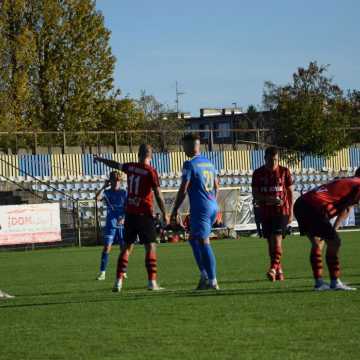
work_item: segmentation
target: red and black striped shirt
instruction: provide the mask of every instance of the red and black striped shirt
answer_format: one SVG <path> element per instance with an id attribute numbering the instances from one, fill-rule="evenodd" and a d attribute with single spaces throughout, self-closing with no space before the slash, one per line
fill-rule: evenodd
<path id="1" fill-rule="evenodd" d="M 329 218 L 332 218 L 336 216 L 349 206 L 359 203 L 360 199 L 360 177 L 352 177 L 350 178 L 338 179 L 314 189 L 302 195 L 302 199 L 325 215 Z"/>
<path id="2" fill-rule="evenodd" d="M 258 202 L 262 219 L 278 215 L 290 215 L 290 206 L 288 192 L 289 187 L 293 185 L 293 180 L 290 172 L 288 168 L 279 165 L 275 170 L 269 169 L 265 166 L 262 166 L 254 171 L 252 178 L 252 188 L 265 197 L 269 196 L 278 198 L 282 201 L 280 205 L 269 205 L 264 202 Z"/>

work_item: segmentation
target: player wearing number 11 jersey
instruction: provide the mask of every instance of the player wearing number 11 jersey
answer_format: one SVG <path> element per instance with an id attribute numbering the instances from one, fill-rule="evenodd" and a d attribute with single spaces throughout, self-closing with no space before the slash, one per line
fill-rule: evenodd
<path id="1" fill-rule="evenodd" d="M 93 160 L 102 162 L 107 166 L 121 170 L 127 175 L 127 199 L 125 212 L 124 235 L 126 246 L 121 252 L 118 261 L 116 280 L 113 291 L 121 291 L 123 278 L 127 271 L 128 259 L 138 236 L 140 241 L 145 247 L 145 263 L 148 274 L 148 290 L 161 290 L 157 283 L 156 232 L 153 214 L 153 192 L 164 218 L 164 222 L 168 224 L 168 219 L 166 214 L 164 201 L 161 194 L 158 175 L 156 169 L 151 166 L 150 163 L 152 156 L 152 149 L 150 145 L 142 144 L 139 149 L 139 162 L 132 162 L 123 164 L 110 160 L 96 156 Z"/>
<path id="2" fill-rule="evenodd" d="M 216 277 L 216 261 L 210 243 L 209 236 L 218 211 L 217 199 L 218 183 L 214 166 L 208 159 L 200 154 L 200 141 L 198 136 L 193 134 L 188 134 L 183 139 L 183 144 L 184 150 L 187 156 L 191 157 L 191 160 L 185 161 L 183 165 L 182 182 L 179 189 L 171 217 L 172 222 L 176 222 L 178 210 L 185 198 L 187 193 L 189 195 L 190 207 L 190 238 L 189 242 L 192 247 L 193 253 L 201 274 L 200 282 L 197 289 L 218 289 Z"/>

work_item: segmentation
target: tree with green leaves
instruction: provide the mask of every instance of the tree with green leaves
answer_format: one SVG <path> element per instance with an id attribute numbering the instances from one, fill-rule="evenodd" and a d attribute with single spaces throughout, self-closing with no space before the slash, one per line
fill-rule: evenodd
<path id="1" fill-rule="evenodd" d="M 102 14 L 96 9 L 94 0 L 1 0 L 0 5 L 0 126 L 2 131 L 27 130 L 53 130 L 84 131 L 97 129 L 107 104 L 106 100 L 113 89 L 113 74 L 115 63 L 109 44 L 110 32 L 105 28 Z"/>
<path id="2" fill-rule="evenodd" d="M 138 107 L 144 115 L 144 119 L 143 130 L 156 130 L 157 132 L 151 134 L 151 144 L 159 151 L 167 151 L 169 145 L 174 145 L 179 144 L 179 139 L 181 138 L 180 133 L 185 130 L 185 120 L 174 110 L 161 103 L 152 95 L 147 95 L 145 91 L 143 90 L 137 102 Z"/>
<path id="3" fill-rule="evenodd" d="M 315 62 L 311 62 L 307 68 L 299 68 L 293 75 L 292 83 L 284 86 L 278 86 L 269 81 L 265 83 L 263 102 L 265 109 L 272 111 L 274 116 L 274 141 L 279 146 L 304 153 L 312 153 L 320 155 L 329 156 L 348 145 L 350 141 L 350 136 L 346 129 L 350 127 L 352 119 L 352 104 L 338 85 L 334 84 L 332 80 L 327 74 L 328 65 L 319 65 Z"/>
<path id="4" fill-rule="evenodd" d="M 353 91 L 348 91 L 348 98 L 351 104 L 352 109 L 352 113 L 351 126 L 353 128 L 350 133 L 352 143 L 359 143 L 360 141 L 360 91 L 358 90 L 351 90 Z"/>

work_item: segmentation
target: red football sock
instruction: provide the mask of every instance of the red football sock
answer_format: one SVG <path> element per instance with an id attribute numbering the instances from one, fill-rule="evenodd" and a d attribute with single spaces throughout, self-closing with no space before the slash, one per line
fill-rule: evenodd
<path id="1" fill-rule="evenodd" d="M 272 261 L 271 267 L 277 270 L 281 269 L 281 263 L 282 251 L 282 247 L 280 246 L 275 246 L 274 249 Z"/>
<path id="2" fill-rule="evenodd" d="M 122 279 L 124 275 L 127 271 L 129 254 L 129 251 L 125 249 L 125 250 L 122 251 L 119 256 L 117 266 L 117 279 Z"/>
<path id="3" fill-rule="evenodd" d="M 313 246 L 311 249 L 310 260 L 314 278 L 317 279 L 322 277 L 323 275 L 323 270 L 322 255 L 321 248 L 318 246 Z"/>
<path id="4" fill-rule="evenodd" d="M 156 280 L 157 276 L 157 259 L 156 252 L 150 251 L 151 252 L 147 252 L 145 256 L 145 264 L 148 274 L 148 280 Z"/>
<path id="5" fill-rule="evenodd" d="M 273 245 L 271 241 L 272 240 L 267 239 L 268 245 L 268 252 L 270 260 L 270 269 L 275 267 L 273 267 L 274 261 L 274 254 Z"/>

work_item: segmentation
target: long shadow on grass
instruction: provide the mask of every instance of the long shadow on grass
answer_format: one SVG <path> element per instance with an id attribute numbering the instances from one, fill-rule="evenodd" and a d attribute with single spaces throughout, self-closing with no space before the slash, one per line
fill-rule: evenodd
<path id="1" fill-rule="evenodd" d="M 166 296 L 175 298 L 182 297 L 194 297 L 229 296 L 265 295 L 307 293 L 312 293 L 311 288 L 297 289 L 275 289 L 229 289 L 217 291 L 205 291 L 183 290 L 169 290 L 158 292 L 144 292 L 128 291 L 124 290 L 124 293 L 110 295 L 105 298 L 97 299 L 77 299 L 60 301 L 36 302 L 21 304 L 14 304 L 13 301 L 18 301 L 22 297 L 18 297 L 14 300 L 7 300 L 6 304 L 0 306 L 0 310 L 3 308 L 15 308 L 40 307 L 64 305 L 80 304 L 97 303 L 112 302 L 142 300 L 157 297 L 162 297 Z"/>
<path id="2" fill-rule="evenodd" d="M 21 294 L 22 293 L 16 295 L 21 298 L 34 297 L 46 296 L 71 295 L 78 294 L 105 293 L 107 294 L 111 292 L 112 286 L 110 285 L 107 287 L 95 288 L 91 289 L 71 290 L 66 291 L 66 290 L 62 291 L 46 292 L 31 293 Z M 134 287 L 128 288 L 131 290 L 144 290 L 147 288 L 144 286 L 140 286 L 138 287 Z"/>

